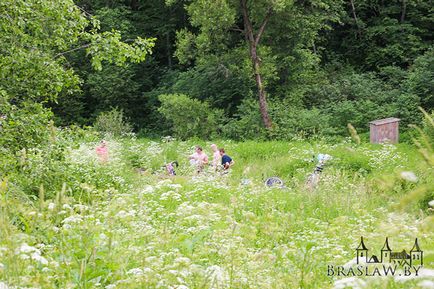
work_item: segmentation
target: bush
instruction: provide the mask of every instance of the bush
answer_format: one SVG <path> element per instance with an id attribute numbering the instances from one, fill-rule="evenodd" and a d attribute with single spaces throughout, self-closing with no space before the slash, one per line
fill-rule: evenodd
<path id="1" fill-rule="evenodd" d="M 292 106 L 284 101 L 277 100 L 269 101 L 269 113 L 273 122 L 273 127 L 272 131 L 267 131 L 262 123 L 258 102 L 252 98 L 244 101 L 238 108 L 238 113 L 235 119 L 230 120 L 224 127 L 223 131 L 226 137 L 239 140 L 254 139 L 264 140 L 269 138 L 274 139 L 291 139 L 295 137 L 308 137 L 324 135 L 329 135 L 335 133 L 335 129 L 330 126 L 330 117 L 322 111 L 316 108 L 306 109 Z"/>
<path id="2" fill-rule="evenodd" d="M 1 134 L 0 143 L 0 147 L 9 150 L 12 154 L 22 149 L 38 147 L 47 142 L 54 127 L 51 122 L 52 114 L 50 110 L 45 108 L 40 104 L 32 102 L 24 102 L 20 104 L 20 106 L 10 104 L 5 95 L 0 95 L 0 130 Z"/>
<path id="3" fill-rule="evenodd" d="M 406 83 L 411 93 L 413 93 L 419 96 L 421 100 L 421 106 L 425 109 L 430 109 L 434 107 L 434 49 L 429 49 L 425 54 L 418 57 L 415 61 L 410 70 L 408 79 Z"/>
<path id="4" fill-rule="evenodd" d="M 123 111 L 115 108 L 110 111 L 100 113 L 97 118 L 94 124 L 94 127 L 98 132 L 115 137 L 119 137 L 126 136 L 132 133 L 132 127 L 126 120 L 124 116 Z"/>
<path id="5" fill-rule="evenodd" d="M 275 130 L 276 138 L 281 139 L 290 139 L 296 137 L 306 138 L 328 135 L 332 135 L 336 133 L 336 130 L 330 124 L 330 116 L 323 111 L 315 107 L 310 109 L 301 108 L 288 105 L 284 102 L 274 102 L 271 106 L 271 115 L 275 122 Z"/>
<path id="6" fill-rule="evenodd" d="M 214 137 L 218 134 L 220 126 L 224 119 L 222 110 L 211 108 L 208 103 L 193 99 L 183 94 L 164 94 L 159 96 L 159 98 L 161 105 L 158 109 L 165 119 L 171 125 L 174 135 L 182 139 L 193 137 L 197 137 L 207 139 Z"/>
<path id="7" fill-rule="evenodd" d="M 305 99 L 305 103 L 307 107 L 318 107 L 322 112 L 322 114 L 328 115 L 330 120 L 330 126 L 334 128 L 337 134 L 346 135 L 347 131 L 346 126 L 350 122 L 361 134 L 369 130 L 368 122 L 380 118 L 397 117 L 401 119 L 401 124 L 402 131 L 406 129 L 408 124 L 415 123 L 419 123 L 421 119 L 421 114 L 417 108 L 420 103 L 420 97 L 412 92 L 407 92 L 405 88 L 399 86 L 396 82 L 402 82 L 403 75 L 396 76 L 396 81 L 384 81 L 375 74 L 371 73 L 358 73 L 351 71 L 339 74 L 334 78 L 329 80 L 329 84 L 314 87 L 308 93 Z M 388 68 L 389 75 L 397 69 Z"/>
<path id="8" fill-rule="evenodd" d="M 252 99 L 245 99 L 238 108 L 238 112 L 234 116 L 223 128 L 223 133 L 226 138 L 239 140 L 254 139 L 260 140 L 264 140 L 266 136 L 266 129 L 262 123 L 258 102 Z"/>

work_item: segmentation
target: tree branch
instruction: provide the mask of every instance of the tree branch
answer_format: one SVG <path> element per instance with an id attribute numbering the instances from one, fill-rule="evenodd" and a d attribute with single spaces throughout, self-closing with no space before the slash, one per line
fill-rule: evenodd
<path id="1" fill-rule="evenodd" d="M 255 45 L 259 45 L 258 44 L 267 24 L 270 17 L 272 13 L 272 9 L 271 6 L 268 10 L 266 15 L 259 29 L 255 39 Z"/>
<path id="2" fill-rule="evenodd" d="M 240 32 L 244 33 L 245 31 L 244 30 L 237 27 L 235 28 L 230 28 L 230 30 L 238 32 Z"/>
<path id="3" fill-rule="evenodd" d="M 66 51 L 58 53 L 53 57 L 56 58 L 64 55 L 75 51 L 89 47 L 91 44 L 92 43 L 88 43 L 83 45 Z M 127 42 L 132 42 L 136 39 L 127 39 L 122 42 L 124 42 L 129 43 Z"/>
<path id="4" fill-rule="evenodd" d="M 251 43 L 253 43 L 255 42 L 254 38 L 252 25 L 249 18 L 248 11 L 247 7 L 246 0 L 240 0 L 241 8 L 243 16 L 244 24 L 245 28 L 245 32 L 247 35 L 247 37 Z"/>
<path id="5" fill-rule="evenodd" d="M 72 52 L 82 49 L 89 47 L 91 44 L 90 43 L 83 45 L 63 52 L 58 53 L 53 57 L 56 58 Z"/>

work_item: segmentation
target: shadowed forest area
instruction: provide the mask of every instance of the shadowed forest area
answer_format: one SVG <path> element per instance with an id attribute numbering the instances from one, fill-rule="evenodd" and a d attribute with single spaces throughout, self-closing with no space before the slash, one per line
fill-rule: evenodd
<path id="1" fill-rule="evenodd" d="M 405 131 L 409 123 L 419 123 L 422 118 L 418 105 L 430 111 L 434 104 L 433 8 L 432 1 L 315 0 L 311 1 L 247 1 L 248 24 L 243 17 L 243 1 L 102 1 L 75 1 L 83 17 L 96 19 L 98 30 L 103 33 L 120 32 L 120 39 L 128 43 L 138 37 L 146 39 L 156 38 L 154 47 L 144 62 L 126 64 L 120 67 L 121 59 L 102 59 L 102 67 L 96 67 L 88 60 L 93 57 L 87 46 L 87 41 L 82 39 L 60 51 L 54 52 L 56 61 L 60 61 L 78 79 L 75 86 L 62 86 L 55 101 L 49 101 L 43 106 L 52 108 L 58 125 L 92 125 L 99 114 L 115 109 L 121 110 L 133 125 L 134 131 L 145 136 L 174 135 L 180 137 L 218 137 L 238 139 L 274 138 L 289 139 L 295 136 L 326 136 L 347 135 L 346 125 L 350 123 L 361 133 L 368 131 L 368 121 L 391 116 L 401 118 L 401 126 Z M 265 129 L 259 108 L 258 89 L 252 62 L 249 28 L 254 38 L 257 62 L 271 126 L 270 130 Z M 26 89 L 22 80 L 12 78 L 3 84 L 8 94 L 14 95 Z M 7 84 L 14 81 L 20 82 L 20 91 Z M 38 97 L 52 96 L 49 91 L 42 89 Z M 186 120 L 195 120 L 187 125 Z"/>

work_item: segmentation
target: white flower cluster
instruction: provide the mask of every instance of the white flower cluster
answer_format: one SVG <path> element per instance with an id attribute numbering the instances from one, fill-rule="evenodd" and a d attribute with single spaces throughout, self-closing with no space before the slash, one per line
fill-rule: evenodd
<path id="1" fill-rule="evenodd" d="M 47 259 L 45 258 L 41 255 L 41 251 L 35 247 L 31 246 L 30 247 L 27 243 L 23 243 L 20 247 L 15 250 L 15 255 L 17 255 L 22 259 L 26 260 L 27 259 L 31 259 L 36 261 L 43 265 L 47 265 L 48 263 Z"/>

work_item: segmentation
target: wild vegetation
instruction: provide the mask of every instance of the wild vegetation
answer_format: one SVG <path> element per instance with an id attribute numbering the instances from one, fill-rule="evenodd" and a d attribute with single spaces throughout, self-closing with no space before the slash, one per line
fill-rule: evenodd
<path id="1" fill-rule="evenodd" d="M 110 163 L 100 163 L 94 150 L 99 139 L 98 135 L 86 133 L 74 139 L 62 137 L 63 132 L 56 132 L 52 146 L 63 147 L 64 159 L 46 158 L 49 149 L 27 151 L 21 155 L 19 167 L 3 179 L 1 189 L 1 248 L 0 280 L 10 286 L 48 288 L 310 288 L 341 288 L 344 283 L 351 288 L 414 288 L 434 278 L 432 269 L 423 269 L 419 278 L 404 280 L 397 278 L 340 278 L 327 276 L 327 264 L 343 265 L 353 260 L 360 236 L 364 236 L 374 250 L 379 250 L 387 235 L 395 248 L 408 248 L 417 236 L 424 251 L 426 268 L 434 265 L 433 222 L 428 204 L 432 195 L 413 196 L 424 188 L 432 192 L 433 174 L 421 155 L 411 145 L 358 145 L 349 140 L 334 144 L 322 141 L 266 142 L 220 142 L 237 162 L 229 174 L 219 175 L 211 169 L 198 176 L 188 164 L 187 157 L 196 143 L 165 139 L 159 142 L 143 139 L 109 139 Z M 315 166 L 312 155 L 319 152 L 332 154 L 333 158 L 323 171 L 319 185 L 314 191 L 306 190 L 305 179 Z M 264 177 L 280 176 L 287 187 L 271 189 L 263 185 Z M 162 164 L 176 159 L 180 164 L 176 177 L 168 177 Z M 211 143 L 200 141 L 206 149 Z M 404 200 L 411 193 L 414 198 Z"/>

